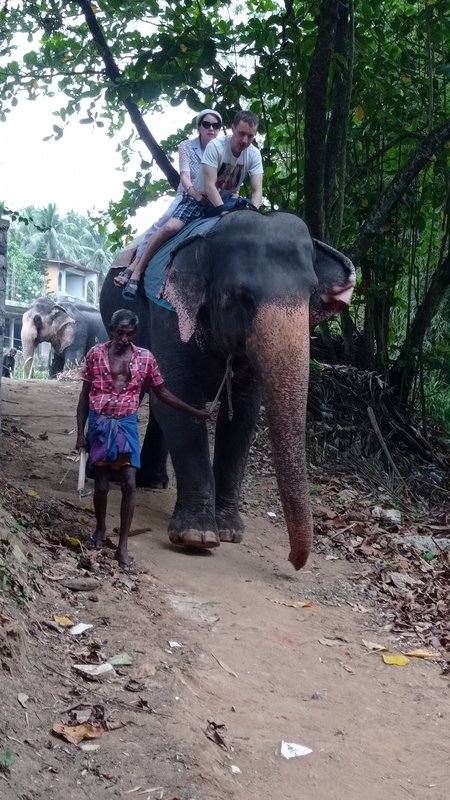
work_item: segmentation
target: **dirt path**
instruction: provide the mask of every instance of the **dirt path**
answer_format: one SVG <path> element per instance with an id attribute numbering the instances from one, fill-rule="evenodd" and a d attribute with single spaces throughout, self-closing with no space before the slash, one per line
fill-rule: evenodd
<path id="1" fill-rule="evenodd" d="M 195 800 L 266 798 L 277 800 L 374 800 L 379 797 L 448 799 L 449 789 L 450 703 L 448 681 L 437 664 L 412 658 L 406 668 L 385 665 L 379 654 L 366 651 L 361 639 L 383 643 L 397 653 L 395 636 L 384 631 L 380 612 L 361 591 L 358 580 L 364 569 L 359 564 L 313 556 L 305 569 L 296 574 L 287 562 L 287 539 L 283 527 L 269 518 L 263 493 L 254 493 L 255 514 L 247 517 L 247 532 L 243 545 L 223 545 L 216 552 L 190 556 L 169 546 L 165 529 L 174 500 L 173 488 L 163 492 L 139 491 L 134 527 L 153 529 L 131 539 L 131 552 L 149 572 L 132 581 L 110 567 L 96 603 L 47 581 L 44 594 L 36 599 L 40 618 L 61 612 L 96 626 L 90 635 L 108 655 L 125 650 L 140 664 L 151 664 L 144 688 L 138 695 L 125 690 L 128 667 L 111 684 L 89 684 L 75 677 L 70 665 L 86 645 L 41 626 L 10 673 L 5 673 L 11 717 L 0 719 L 0 752 L 7 744 L 16 754 L 11 774 L 0 773 L 0 798 L 25 800 L 126 797 Z M 5 475 L 20 488 L 37 491 L 41 498 L 63 498 L 77 505 L 76 469 L 68 459 L 75 439 L 72 433 L 78 385 L 74 382 L 3 381 L 3 413 L 8 422 L 33 437 L 14 450 L 7 438 L 3 439 Z M 127 727 L 103 735 L 99 750 L 90 754 L 48 734 L 54 721 L 66 721 L 61 711 L 81 697 L 87 702 L 104 702 Z M 76 559 L 63 547 L 52 553 L 52 575 L 72 569 Z M 204 736 L 208 720 L 226 725 L 227 752 Z M 282 739 L 312 748 L 311 755 L 285 760 L 279 753 Z M 118 489 L 110 494 L 109 521 L 111 531 L 117 523 Z M 29 695 L 27 720 L 15 697 L 19 691 Z M 293 608 L 279 603 L 312 599 L 312 607 Z M 145 698 L 155 713 L 135 709 L 138 696 Z M 25 628 L 33 612 L 21 611 Z M 173 639 L 183 647 L 168 647 Z"/>

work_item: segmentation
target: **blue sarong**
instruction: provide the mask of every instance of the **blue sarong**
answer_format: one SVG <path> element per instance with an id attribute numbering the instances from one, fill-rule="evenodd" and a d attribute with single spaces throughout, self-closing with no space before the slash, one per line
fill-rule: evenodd
<path id="1" fill-rule="evenodd" d="M 99 414 L 89 409 L 89 421 L 87 437 L 89 446 L 89 462 L 91 467 L 97 462 L 105 461 L 114 464 L 121 454 L 127 454 L 132 467 L 140 468 L 140 446 L 136 413 L 118 419 Z"/>

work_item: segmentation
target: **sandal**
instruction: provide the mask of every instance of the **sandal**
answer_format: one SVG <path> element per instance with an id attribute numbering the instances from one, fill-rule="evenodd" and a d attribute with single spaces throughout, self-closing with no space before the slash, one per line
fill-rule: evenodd
<path id="1" fill-rule="evenodd" d="M 121 271 L 117 276 L 112 279 L 116 287 L 120 288 L 124 288 L 127 284 L 130 279 L 133 272 L 133 267 L 128 267 Z"/>
<path id="2" fill-rule="evenodd" d="M 131 277 L 122 292 L 122 297 L 127 300 L 131 301 L 134 300 L 138 291 L 140 280 Z"/>

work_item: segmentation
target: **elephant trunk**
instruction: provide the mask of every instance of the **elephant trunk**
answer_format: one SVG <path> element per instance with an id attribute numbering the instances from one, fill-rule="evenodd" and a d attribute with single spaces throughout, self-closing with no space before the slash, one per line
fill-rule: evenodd
<path id="1" fill-rule="evenodd" d="M 309 311 L 307 301 L 296 305 L 273 304 L 262 306 L 258 311 L 248 344 L 251 355 L 256 362 L 262 379 L 264 398 L 277 480 L 290 540 L 290 561 L 297 570 L 305 565 L 312 545 L 313 527 L 307 475 L 305 446 L 306 412 L 309 372 Z"/>

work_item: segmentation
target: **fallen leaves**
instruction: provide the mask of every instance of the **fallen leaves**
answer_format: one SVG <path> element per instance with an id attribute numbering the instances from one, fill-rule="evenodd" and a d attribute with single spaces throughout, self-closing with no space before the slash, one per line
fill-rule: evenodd
<path id="1" fill-rule="evenodd" d="M 54 614 L 53 616 L 53 620 L 61 627 L 65 628 L 66 627 L 71 627 L 75 624 L 74 623 L 69 617 L 65 616 L 61 616 Z"/>
<path id="2" fill-rule="evenodd" d="M 428 659 L 438 660 L 441 659 L 441 654 L 438 652 L 429 650 L 421 649 L 417 649 L 412 651 L 405 653 L 406 656 L 411 658 Z"/>
<path id="3" fill-rule="evenodd" d="M 66 535 L 64 538 L 64 542 L 70 549 L 79 550 L 81 549 L 82 545 L 81 541 L 79 538 Z"/>
<path id="4" fill-rule="evenodd" d="M 230 749 L 228 745 L 225 740 L 226 730 L 225 724 L 218 724 L 213 721 L 207 720 L 208 724 L 205 733 L 208 738 L 223 749 L 227 751 Z"/>
<path id="5" fill-rule="evenodd" d="M 108 659 L 108 663 L 114 666 L 129 666 L 133 664 L 133 658 L 129 654 L 125 652 L 121 652 L 109 658 Z"/>
<path id="6" fill-rule="evenodd" d="M 382 652 L 382 658 L 385 664 L 390 665 L 401 666 L 405 666 L 409 663 L 409 659 L 405 656 L 400 654 L 394 655 L 387 655 Z"/>
<path id="7" fill-rule="evenodd" d="M 404 666 L 409 663 L 409 658 L 416 658 L 434 660 L 438 660 L 442 657 L 439 652 L 433 650 L 417 649 L 402 654 L 390 655 L 384 655 L 384 653 L 389 652 L 389 648 L 385 645 L 369 641 L 363 639 L 362 643 L 366 649 L 372 652 L 379 652 L 382 656 L 384 663 L 391 665 Z"/>
<path id="8" fill-rule="evenodd" d="M 291 608 L 309 608 L 313 606 L 313 602 L 311 600 L 297 601 L 288 601 L 273 599 L 272 602 L 279 605 L 285 606 Z"/>
<path id="9" fill-rule="evenodd" d="M 66 725 L 59 723 L 54 723 L 51 730 L 55 734 L 73 744 L 79 744 L 82 740 L 98 738 L 107 732 L 125 727 L 125 723 L 118 721 L 105 721 L 94 723 L 86 723 L 79 725 Z"/>
<path id="10" fill-rule="evenodd" d="M 51 730 L 56 735 L 73 744 L 78 744 L 85 740 L 97 739 L 105 733 L 125 727 L 126 723 L 107 719 L 106 708 L 103 704 L 92 705 L 80 702 L 76 705 L 65 710 L 70 719 L 69 724 L 65 724 L 58 722 L 54 723 Z"/>
<path id="11" fill-rule="evenodd" d="M 375 651 L 379 652 L 384 651 L 388 651 L 389 648 L 388 648 L 384 645 L 377 643 L 368 641 L 363 639 L 362 642 L 366 649 L 370 651 Z"/>
<path id="12" fill-rule="evenodd" d="M 346 639 L 339 637 L 333 638 L 323 637 L 318 640 L 320 644 L 330 647 L 335 647 L 342 646 L 348 643 Z"/>

